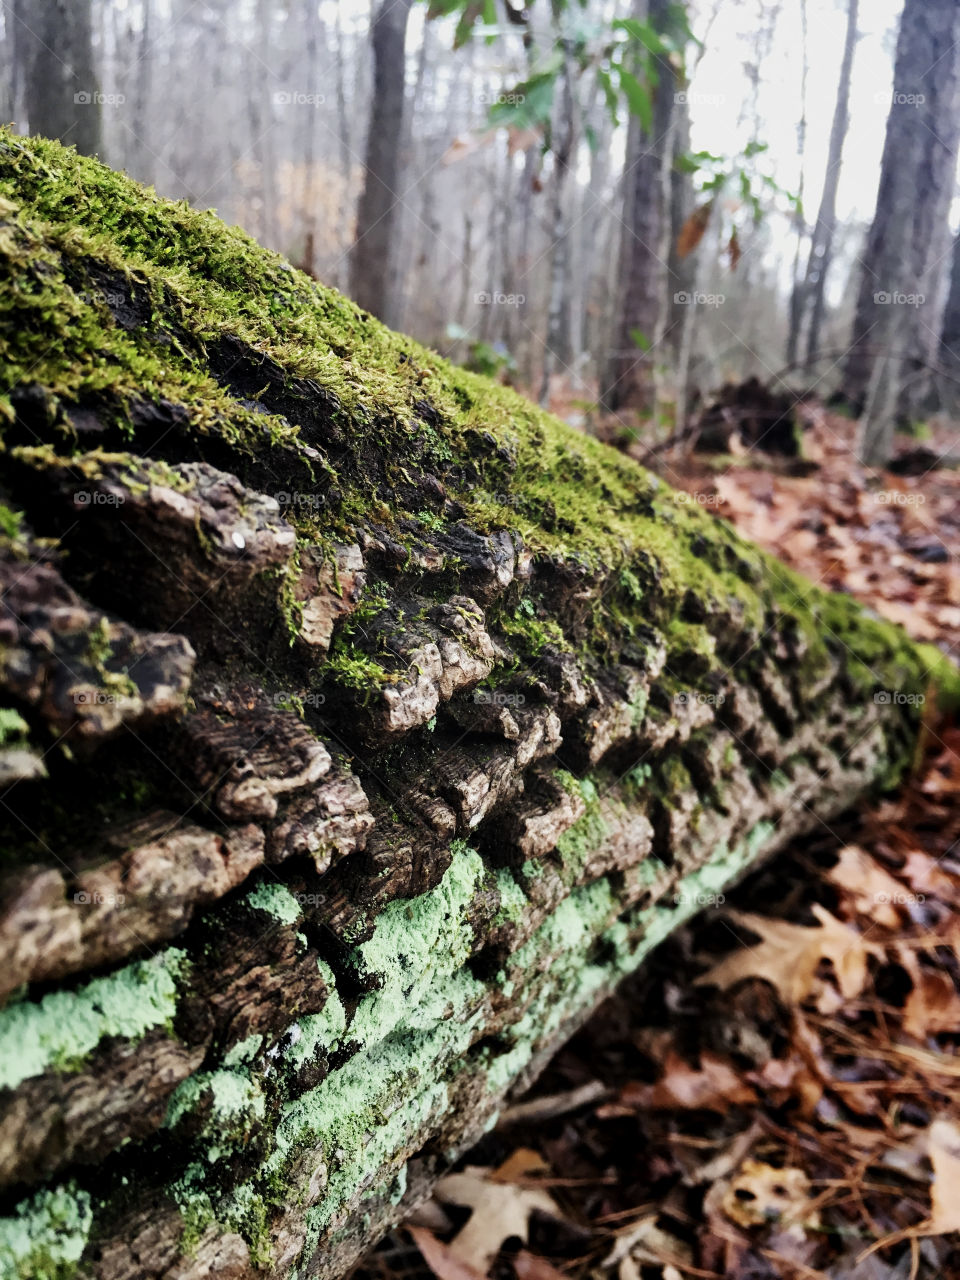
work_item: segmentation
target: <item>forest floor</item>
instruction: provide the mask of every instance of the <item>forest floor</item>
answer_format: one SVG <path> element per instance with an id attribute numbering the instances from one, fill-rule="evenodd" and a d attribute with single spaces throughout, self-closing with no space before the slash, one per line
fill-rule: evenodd
<path id="1" fill-rule="evenodd" d="M 799 840 L 661 946 L 555 1058 L 531 1090 L 438 1186 L 432 1199 L 360 1264 L 354 1280 L 588 1280 L 769 1280 L 960 1280 L 960 1228 L 960 728 L 927 715 L 916 770 L 898 793 Z M 960 473 L 939 469 L 911 478 L 863 471 L 852 458 L 853 423 L 814 406 L 806 410 L 805 469 L 761 455 L 665 457 L 663 476 L 803 572 L 956 654 L 960 645 Z"/>

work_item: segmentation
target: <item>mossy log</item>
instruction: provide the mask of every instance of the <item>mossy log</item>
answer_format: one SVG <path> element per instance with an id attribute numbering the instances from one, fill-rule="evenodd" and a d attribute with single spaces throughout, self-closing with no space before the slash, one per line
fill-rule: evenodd
<path id="1" fill-rule="evenodd" d="M 667 933 L 757 860 L 899 777 L 914 753 L 924 697 L 957 695 L 956 674 L 939 654 L 796 576 L 628 460 L 557 422 L 508 390 L 449 365 L 208 215 L 170 202 L 57 145 L 0 132 L 2 539 L 0 966 L 0 1277 L 337 1277 L 412 1204 L 598 1002 Z"/>

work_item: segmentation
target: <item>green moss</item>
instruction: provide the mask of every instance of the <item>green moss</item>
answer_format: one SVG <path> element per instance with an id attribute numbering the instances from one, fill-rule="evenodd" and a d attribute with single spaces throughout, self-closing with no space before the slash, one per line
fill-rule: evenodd
<path id="1" fill-rule="evenodd" d="M 7 747 L 21 744 L 27 740 L 29 733 L 29 727 L 24 719 L 16 710 L 0 707 L 0 747 Z"/>
<path id="2" fill-rule="evenodd" d="M 322 397 L 332 426 L 344 433 L 336 470 L 337 504 L 297 518 L 305 544 L 349 533 L 355 524 L 382 521 L 408 550 L 444 523 L 422 507 L 415 474 L 437 473 L 476 529 L 519 533 L 533 553 L 608 580 L 576 645 L 615 656 L 642 620 L 668 636 L 668 668 L 683 656 L 714 660 L 711 628 L 677 621 L 680 602 L 691 593 L 708 616 L 738 614 L 744 630 L 764 634 L 771 611 L 788 614 L 809 642 L 802 675 L 822 672 L 832 637 L 858 651 L 849 661 L 854 681 L 864 694 L 901 676 L 913 685 L 930 676 L 960 693 L 950 665 L 905 645 L 898 631 L 881 645 L 874 625 L 848 602 L 834 600 L 739 538 L 733 530 L 678 496 L 622 455 L 575 431 L 501 385 L 461 369 L 383 326 L 333 290 L 324 288 L 213 215 L 164 200 L 97 162 L 42 139 L 22 139 L 0 130 L 0 254 L 7 266 L 0 358 L 9 385 L 27 382 L 45 389 L 49 402 L 49 444 L 77 452 L 67 415 L 78 405 L 94 403 L 129 427 L 130 404 L 143 398 L 183 408 L 182 432 L 195 437 L 214 434 L 242 453 L 272 447 L 275 474 L 334 474 L 315 444 L 308 457 L 297 428 L 297 400 Z M 238 341 L 276 363 L 285 381 L 284 414 L 253 412 L 210 377 L 205 351 L 225 337 Z M 492 610 L 521 660 L 538 656 L 548 646 L 575 648 L 567 621 L 541 616 L 535 600 Z M 323 674 L 350 689 L 375 691 L 397 674 L 337 637 Z M 118 281 L 150 318 L 128 329 L 117 324 L 95 285 L 105 275 Z M 299 631 L 299 608 L 286 577 L 278 585 L 280 611 L 291 640 Z M 474 456 L 481 482 L 466 484 L 452 461 Z M 877 642 L 875 660 L 865 649 Z"/>
<path id="3" fill-rule="evenodd" d="M 186 971 L 186 953 L 172 948 L 144 960 L 138 960 L 108 976 L 95 979 L 74 991 L 53 991 L 38 1002 L 23 1002 L 0 1011 L 0 1087 L 16 1087 L 20 1082 L 50 1069 L 75 1070 L 102 1040 L 113 1035 L 134 1042 L 154 1027 L 170 1025 L 177 1009 L 179 984 Z"/>

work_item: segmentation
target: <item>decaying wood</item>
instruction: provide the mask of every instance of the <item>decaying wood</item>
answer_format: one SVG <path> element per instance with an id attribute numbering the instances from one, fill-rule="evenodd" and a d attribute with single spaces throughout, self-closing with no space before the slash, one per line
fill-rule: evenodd
<path id="1" fill-rule="evenodd" d="M 0 1185 L 0 1275 L 140 1280 L 337 1275 L 418 1200 L 601 999 L 660 939 L 763 856 L 898 777 L 911 758 L 925 697 L 956 690 L 955 675 L 937 653 L 793 576 L 632 464 L 481 379 L 452 369 L 206 216 L 169 204 L 60 147 L 0 134 L 0 251 L 6 259 L 0 353 L 5 372 L 0 647 L 4 855 L 0 868 Z"/>

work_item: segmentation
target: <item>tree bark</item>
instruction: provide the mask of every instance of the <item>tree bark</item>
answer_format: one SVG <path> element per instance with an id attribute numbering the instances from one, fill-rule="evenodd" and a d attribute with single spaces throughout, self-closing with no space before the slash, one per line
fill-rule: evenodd
<path id="1" fill-rule="evenodd" d="M 826 283 L 832 262 L 836 224 L 836 204 L 845 138 L 849 127 L 849 100 L 853 62 L 856 48 L 859 0 L 849 0 L 846 36 L 829 143 L 827 167 L 821 201 L 813 234 L 805 278 L 798 338 L 802 341 L 802 328 L 809 311 L 809 326 L 806 345 L 806 365 L 811 368 L 819 355 L 825 311 Z"/>
<path id="2" fill-rule="evenodd" d="M 95 154 L 100 145 L 101 115 L 100 82 L 95 70 L 92 43 L 91 0 L 33 0 L 31 4 L 17 6 L 12 19 L 17 24 L 16 47 L 23 66 L 23 100 L 26 119 L 31 133 L 59 139 L 88 155 Z"/>
<path id="3" fill-rule="evenodd" d="M 649 137 L 637 116 L 631 116 L 628 129 L 623 225 L 620 248 L 619 292 L 610 357 L 601 386 L 601 402 L 611 413 L 629 408 L 648 413 L 654 408 L 656 393 L 654 381 L 655 347 L 663 325 L 666 276 L 666 211 L 664 207 L 664 165 L 673 162 L 669 142 L 676 76 L 667 59 L 658 59 L 659 82 L 653 93 L 653 129 Z M 637 16 L 645 17 L 656 30 L 662 28 L 671 7 L 668 0 L 638 0 Z"/>
<path id="4" fill-rule="evenodd" d="M 625 973 L 704 900 L 800 832 L 817 827 L 908 768 L 931 687 L 957 701 L 960 678 L 941 655 L 799 578 L 614 451 L 571 430 L 507 389 L 448 365 L 229 228 L 56 145 L 0 132 L 0 229 L 9 260 L 0 366 L 7 387 L 0 564 L 1 777 L 0 978 L 9 1001 L 0 1011 L 0 1273 L 119 1280 L 338 1276 L 409 1208 Z"/>
<path id="5" fill-rule="evenodd" d="M 960 9 L 955 0 L 907 0 L 901 21 L 895 69 L 893 99 L 888 119 L 877 206 L 865 251 L 850 353 L 844 376 L 844 394 L 858 411 L 864 407 L 880 361 L 890 365 L 890 378 L 900 384 L 882 397 L 898 417 L 913 418 L 929 386 L 925 368 L 936 359 L 946 294 L 949 235 L 948 214 L 954 186 L 960 125 L 957 88 L 960 83 Z M 883 462 L 891 449 L 894 420 L 871 420 L 862 445 L 865 460 Z M 897 360 L 871 354 L 879 346 L 888 348 Z"/>
<path id="6" fill-rule="evenodd" d="M 372 27 L 371 39 L 374 59 L 374 92 L 366 147 L 364 183 L 358 206 L 356 235 L 350 258 L 349 293 L 362 307 L 386 322 L 392 323 L 396 294 L 392 248 L 399 197 L 405 90 L 405 66 L 404 51 L 407 26 L 412 0 L 382 0 Z"/>

